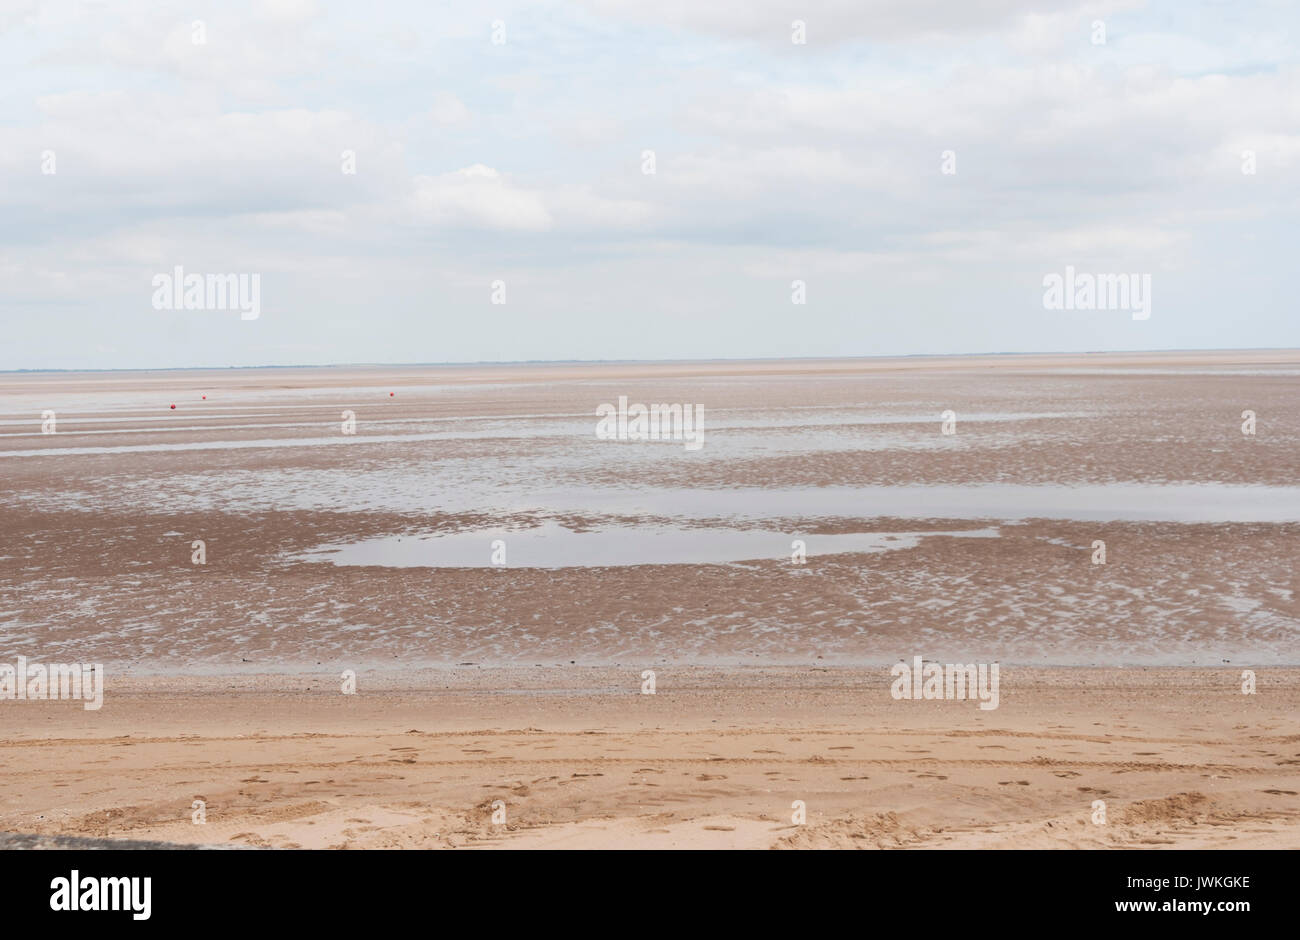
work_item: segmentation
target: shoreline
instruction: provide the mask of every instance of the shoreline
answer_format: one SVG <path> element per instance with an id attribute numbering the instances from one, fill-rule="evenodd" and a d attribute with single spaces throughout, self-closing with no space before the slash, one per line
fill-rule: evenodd
<path id="1" fill-rule="evenodd" d="M 348 370 L 459 369 L 506 369 L 585 366 L 600 367 L 691 366 L 734 364 L 739 365 L 761 365 L 777 363 L 862 363 L 897 361 L 914 364 L 930 360 L 981 360 L 1020 357 L 1045 359 L 1142 356 L 1168 357 L 1242 356 L 1288 354 L 1282 361 L 1293 361 L 1300 356 L 1300 347 L 1250 347 L 1232 348 L 1207 348 L 1135 349 L 1074 351 L 991 351 L 971 353 L 920 353 L 877 355 L 838 356 L 666 359 L 492 360 L 456 362 L 398 362 L 388 363 L 348 362 L 293 364 L 282 363 L 230 366 L 159 366 L 116 368 L 42 368 L 0 369 L 0 375 L 86 375 L 124 373 L 206 372 L 221 374 L 261 370 Z"/>
<path id="2" fill-rule="evenodd" d="M 614 689 L 620 676 L 635 676 L 647 669 L 686 675 L 719 673 L 752 675 L 822 673 L 883 677 L 887 684 L 890 669 L 899 663 L 911 664 L 912 657 L 887 659 L 778 661 L 751 662 L 720 658 L 679 661 L 649 659 L 634 662 L 593 659 L 568 663 L 532 663 L 503 661 L 387 663 L 381 661 L 337 663 L 332 665 L 301 663 L 250 664 L 245 668 L 221 665 L 194 665 L 122 663 L 109 660 L 91 665 L 103 665 L 106 691 L 121 687 L 133 692 L 136 683 L 203 682 L 247 682 L 255 686 L 277 680 L 327 682 L 349 669 L 359 678 L 374 678 L 384 689 L 423 689 L 432 681 L 455 681 L 457 687 L 472 687 L 471 677 L 490 677 L 490 681 L 523 677 L 529 687 L 592 688 L 566 685 L 574 675 L 595 675 Z M 1146 672 L 1208 673 L 1240 676 L 1242 671 L 1290 673 L 1300 671 L 1300 663 L 1267 663 L 1263 662 L 1078 664 L 996 659 L 983 661 L 1000 666 L 1004 680 L 1014 673 L 1064 672 L 1068 674 L 1123 675 Z M 924 656 L 924 662 L 950 663 L 952 658 Z M 15 657 L 0 660 L 0 666 L 14 665 Z M 29 667 L 46 662 L 27 656 Z"/>
<path id="3" fill-rule="evenodd" d="M 468 385 L 501 380 L 546 382 L 616 376 L 627 378 L 693 376 L 759 376 L 923 373 L 927 371 L 956 372 L 969 370 L 1018 371 L 1026 367 L 1058 371 L 1063 365 L 1088 371 L 1118 366 L 1199 366 L 1246 367 L 1268 365 L 1288 367 L 1300 364 L 1300 348 L 1276 348 L 997 353 L 790 358 L 623 360 L 547 360 L 512 362 L 431 363 L 156 367 L 119 369 L 48 369 L 0 370 L 0 392 L 21 390 L 24 380 L 74 381 L 84 376 L 88 383 L 118 380 L 125 382 L 150 376 L 178 379 L 182 388 L 191 380 L 210 378 L 217 384 L 268 379 L 280 371 L 300 378 L 319 371 L 317 385 L 336 385 L 328 378 L 382 375 L 399 385 L 441 374 Z"/>

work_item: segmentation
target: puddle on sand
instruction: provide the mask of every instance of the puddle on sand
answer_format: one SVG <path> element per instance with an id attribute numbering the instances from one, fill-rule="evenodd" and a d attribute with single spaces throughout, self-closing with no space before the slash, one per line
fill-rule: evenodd
<path id="1" fill-rule="evenodd" d="M 1070 485 L 992 484 L 782 488 L 735 487 L 725 490 L 648 487 L 635 489 L 532 490 L 511 506 L 515 511 L 594 512 L 705 518 L 723 516 L 735 518 L 878 518 L 983 520 L 1068 519 L 1088 521 L 1235 522 L 1300 522 L 1300 487 L 1220 484 L 1120 484 Z"/>
<path id="2" fill-rule="evenodd" d="M 537 568 L 608 567 L 674 564 L 716 564 L 775 559 L 790 561 L 795 539 L 803 541 L 807 557 L 845 553 L 872 553 L 916 547 L 922 538 L 940 536 L 997 538 L 997 528 L 944 532 L 879 532 L 805 536 L 788 532 L 717 528 L 708 529 L 621 527 L 576 532 L 555 523 L 529 529 L 487 529 L 441 535 L 379 537 L 339 546 L 325 546 L 297 556 L 292 560 L 359 566 L 454 568 Z M 505 542 L 506 565 L 493 565 L 494 541 Z"/>

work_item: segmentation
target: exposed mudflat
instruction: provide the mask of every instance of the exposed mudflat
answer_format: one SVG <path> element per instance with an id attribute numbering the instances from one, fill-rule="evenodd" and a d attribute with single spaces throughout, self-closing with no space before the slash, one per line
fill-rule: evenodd
<path id="1" fill-rule="evenodd" d="M 66 838 L 259 847 L 1300 847 L 1300 574 L 1300 353 L 1250 352 L 852 361 L 0 375 L 0 663 L 104 663 L 103 703 L 0 700 L 0 831 L 0 847 L 60 847 Z M 1001 664 L 1000 706 L 892 698 L 889 665 L 918 656 L 942 663 Z M 705 445 L 596 438 L 596 407 L 619 400 L 703 405 Z M 657 694 L 641 694 L 646 670 L 657 673 Z M 1256 413 L 1255 435 L 1242 434 L 1243 410 Z M 55 412 L 55 434 L 41 433 L 42 412 Z"/>

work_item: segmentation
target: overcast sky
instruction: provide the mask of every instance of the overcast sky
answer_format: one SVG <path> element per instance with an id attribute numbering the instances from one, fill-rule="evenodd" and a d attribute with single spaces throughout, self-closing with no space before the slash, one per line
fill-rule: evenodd
<path id="1" fill-rule="evenodd" d="M 1016 351 L 1300 346 L 1295 294 L 1300 155 L 1300 87 L 1293 2 L 1074 3 L 1031 0 L 676 0 L 545 3 L 121 2 L 0 2 L 0 369 L 218 366 L 275 364 L 872 355 Z M 1150 274 L 1151 318 L 1137 321 L 1125 310 L 1045 310 L 1043 277 L 1071 265 L 1079 272 Z M 250 321 L 229 310 L 155 310 L 153 277 L 181 265 L 187 273 L 259 274 L 261 317 Z M 806 304 L 792 304 L 793 280 L 806 283 Z M 792 43 L 792 20 L 806 23 L 806 43 Z M 505 304 L 493 304 L 493 281 L 505 282 Z M 1255 152 L 1255 173 L 1243 173 L 1243 152 Z M 943 173 L 944 151 L 954 152 L 956 173 Z"/>

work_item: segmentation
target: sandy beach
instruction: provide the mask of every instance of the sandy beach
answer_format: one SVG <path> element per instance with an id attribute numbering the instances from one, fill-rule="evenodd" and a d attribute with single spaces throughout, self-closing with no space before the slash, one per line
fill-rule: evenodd
<path id="1" fill-rule="evenodd" d="M 0 700 L 0 832 L 206 844 L 314 848 L 587 847 L 900 848 L 1300 847 L 1300 617 L 1295 560 L 1300 554 L 1300 352 L 1244 352 L 636 364 L 631 363 L 0 374 L 0 663 L 102 663 L 103 708 L 87 712 L 80 702 Z M 891 664 L 913 660 L 1001 665 L 1000 704 L 891 697 Z M 702 405 L 704 445 L 596 438 L 596 410 L 620 399 Z M 1243 411 L 1256 414 L 1255 434 L 1242 434 Z M 656 673 L 655 695 L 642 694 L 645 670 Z"/>
<path id="2" fill-rule="evenodd" d="M 100 714 L 63 702 L 16 709 L 3 748 L 0 830 L 195 844 L 319 848 L 1294 848 L 1300 845 L 1300 669 L 1261 670 L 1257 694 L 1244 696 L 1234 670 L 1007 669 L 999 709 L 983 713 L 969 702 L 900 702 L 890 699 L 885 671 L 838 668 L 687 668 L 658 669 L 656 695 L 641 694 L 639 673 L 598 668 L 449 669 L 411 676 L 360 675 L 356 694 L 340 696 L 334 676 L 124 680 L 111 686 Z M 792 824 L 794 801 L 805 803 L 806 824 Z M 194 823 L 195 800 L 204 801 L 205 823 Z M 497 801 L 505 819 L 491 820 Z"/>

